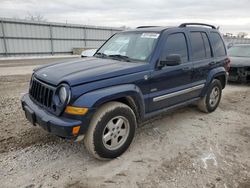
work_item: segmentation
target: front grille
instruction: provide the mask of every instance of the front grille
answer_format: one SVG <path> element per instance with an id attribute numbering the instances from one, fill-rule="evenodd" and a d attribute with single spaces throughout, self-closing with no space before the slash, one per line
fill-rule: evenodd
<path id="1" fill-rule="evenodd" d="M 54 91 L 54 89 L 46 84 L 45 84 L 34 78 L 31 81 L 30 85 L 30 89 L 29 93 L 32 99 L 39 103 L 39 104 L 44 106 L 48 108 L 51 108 L 52 106 L 52 99 Z"/>
<path id="2" fill-rule="evenodd" d="M 229 74 L 232 75 L 237 75 L 238 73 L 238 69 L 239 68 L 231 67 L 229 71 Z"/>

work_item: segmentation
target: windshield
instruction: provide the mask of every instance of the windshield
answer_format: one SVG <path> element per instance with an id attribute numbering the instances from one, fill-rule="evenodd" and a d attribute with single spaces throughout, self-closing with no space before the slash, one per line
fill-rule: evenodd
<path id="1" fill-rule="evenodd" d="M 250 46 L 232 46 L 232 47 L 228 49 L 228 54 L 233 57 L 250 57 Z"/>
<path id="2" fill-rule="evenodd" d="M 119 33 L 115 35 L 102 46 L 96 54 L 95 56 L 98 57 L 102 57 L 113 58 L 130 61 L 147 61 L 150 57 L 151 55 L 157 40 L 159 36 L 159 33 L 145 32 L 139 32 L 141 33 L 135 32 L 129 32 L 125 33 Z"/>

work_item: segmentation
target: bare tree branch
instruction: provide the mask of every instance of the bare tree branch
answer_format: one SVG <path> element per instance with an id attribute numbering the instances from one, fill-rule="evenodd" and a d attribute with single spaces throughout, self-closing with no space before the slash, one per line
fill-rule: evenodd
<path id="1" fill-rule="evenodd" d="M 39 13 L 35 13 L 35 15 L 33 12 L 33 14 L 29 12 L 26 14 L 28 14 L 25 18 L 26 20 L 37 21 L 47 21 L 47 19 L 45 19 L 45 17 Z"/>

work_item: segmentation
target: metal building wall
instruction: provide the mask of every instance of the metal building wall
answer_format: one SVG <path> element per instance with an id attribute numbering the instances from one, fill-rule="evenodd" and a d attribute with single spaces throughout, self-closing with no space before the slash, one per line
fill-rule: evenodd
<path id="1" fill-rule="evenodd" d="M 97 48 L 107 39 L 112 35 L 117 32 L 122 30 L 120 28 L 106 27 L 100 27 L 81 25 L 69 24 L 65 24 L 45 22 L 36 22 L 23 20 L 19 20 L 0 18 L 0 56 L 9 56 L 32 55 L 39 55 L 43 54 L 47 55 L 64 54 L 72 54 L 73 48 Z"/>
<path id="2" fill-rule="evenodd" d="M 233 44 L 250 44 L 250 39 L 248 38 L 243 38 L 229 37 L 224 37 L 225 42 L 228 44 L 232 43 Z"/>

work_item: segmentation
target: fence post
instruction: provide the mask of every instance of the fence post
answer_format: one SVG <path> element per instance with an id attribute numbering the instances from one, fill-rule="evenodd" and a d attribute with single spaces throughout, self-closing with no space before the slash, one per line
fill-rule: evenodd
<path id="1" fill-rule="evenodd" d="M 3 37 L 4 47 L 5 52 L 5 56 L 8 56 L 7 45 L 5 35 L 4 24 L 2 19 L 1 21 L 1 25 Z"/>
<path id="2" fill-rule="evenodd" d="M 87 43 L 87 34 L 86 27 L 82 28 L 84 29 L 84 46 L 86 49 Z"/>
<path id="3" fill-rule="evenodd" d="M 53 42 L 53 37 L 52 30 L 52 26 L 50 23 L 49 27 L 50 31 L 50 35 L 51 47 L 51 54 L 54 55 L 54 51 Z"/>

